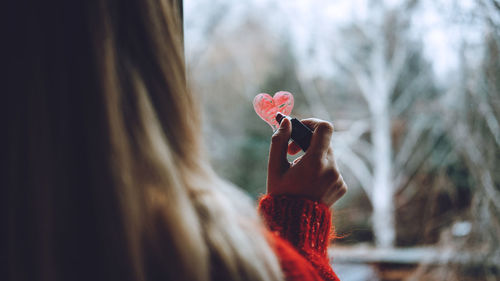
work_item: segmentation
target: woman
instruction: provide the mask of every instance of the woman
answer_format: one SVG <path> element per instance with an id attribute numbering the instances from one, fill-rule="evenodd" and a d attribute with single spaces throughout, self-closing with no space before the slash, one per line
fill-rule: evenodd
<path id="1" fill-rule="evenodd" d="M 330 230 L 330 206 L 345 193 L 345 186 L 335 166 L 329 142 L 333 128 L 329 123 L 312 119 L 305 121 L 314 131 L 311 147 L 301 160 L 292 165 L 286 159 L 287 151 L 294 154 L 298 149 L 294 144 L 288 145 L 291 124 L 286 120 L 272 138 L 269 163 L 268 194 L 261 199 L 260 209 L 270 231 L 263 224 L 246 196 L 217 177 L 211 168 L 200 142 L 200 123 L 193 98 L 186 89 L 180 41 L 180 24 L 171 1 L 153 0 L 100 0 L 70 1 L 14 1 L 9 8 L 6 70 L 9 70 L 6 107 L 6 127 L 2 200 L 2 250 L 7 262 L 2 263 L 2 280 L 337 280 L 329 266 L 326 251 Z"/>

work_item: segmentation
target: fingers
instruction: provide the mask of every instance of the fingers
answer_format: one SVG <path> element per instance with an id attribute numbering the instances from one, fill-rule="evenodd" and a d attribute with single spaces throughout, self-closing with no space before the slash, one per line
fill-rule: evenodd
<path id="1" fill-rule="evenodd" d="M 347 190 L 347 187 L 344 181 L 342 180 L 339 182 L 337 182 L 335 187 L 334 188 L 335 192 L 332 193 L 327 200 L 329 204 L 332 204 L 339 200 L 342 196 L 346 194 Z"/>
<path id="2" fill-rule="evenodd" d="M 325 122 L 327 121 L 325 121 L 320 119 L 314 118 L 305 118 L 307 119 L 302 119 L 300 120 L 301 122 L 312 130 L 314 131 L 319 124 Z"/>
<path id="3" fill-rule="evenodd" d="M 268 170 L 269 176 L 281 175 L 290 165 L 287 159 L 288 143 L 290 138 L 291 132 L 291 124 L 289 120 L 285 118 L 281 122 L 279 129 L 274 133 L 272 137 L 269 158 L 268 166 Z"/>
<path id="4" fill-rule="evenodd" d="M 292 141 L 288 146 L 288 154 L 293 155 L 295 155 L 296 154 L 302 150 L 301 147 L 296 144 L 296 143 Z"/>
<path id="5" fill-rule="evenodd" d="M 342 197 L 347 191 L 347 186 L 344 181 L 341 175 L 337 172 L 335 172 L 336 174 L 337 175 L 325 176 L 330 179 L 325 179 L 328 180 L 334 178 L 336 178 L 336 180 L 332 181 L 328 192 L 326 192 L 323 196 L 322 201 L 329 206 L 332 205 Z"/>
<path id="6" fill-rule="evenodd" d="M 301 162 L 301 160 L 303 156 L 303 155 L 299 157 L 294 160 L 293 161 L 291 165 L 292 166 L 296 165 L 300 160 Z"/>
<path id="7" fill-rule="evenodd" d="M 312 154 L 317 153 L 324 153 L 329 148 L 332 135 L 334 130 L 333 125 L 329 122 L 313 118 L 301 120 L 302 123 L 314 130 L 313 135 L 311 140 L 311 144 L 306 153 Z"/>

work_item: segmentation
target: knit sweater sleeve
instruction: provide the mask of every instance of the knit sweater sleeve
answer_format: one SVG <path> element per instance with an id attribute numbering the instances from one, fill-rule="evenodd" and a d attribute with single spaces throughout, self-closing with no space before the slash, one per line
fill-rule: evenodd
<path id="1" fill-rule="evenodd" d="M 321 203 L 302 198 L 283 196 L 274 196 L 266 195 L 260 198 L 259 206 L 259 210 L 272 234 L 270 234 L 275 236 L 275 250 L 282 265 L 287 280 L 339 280 L 329 263 L 327 249 L 330 241 L 334 236 L 331 220 L 332 214 L 329 208 L 325 205 Z M 307 273 L 310 278 L 304 278 L 305 271 L 315 271 Z M 290 252 L 296 252 L 301 255 L 294 255 Z M 296 276 L 302 276 L 297 279 Z"/>

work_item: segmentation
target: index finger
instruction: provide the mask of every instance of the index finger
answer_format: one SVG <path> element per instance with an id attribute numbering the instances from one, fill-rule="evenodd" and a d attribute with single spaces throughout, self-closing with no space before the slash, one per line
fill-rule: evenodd
<path id="1" fill-rule="evenodd" d="M 313 135 L 311 140 L 311 144 L 306 153 L 322 153 L 326 151 L 329 147 L 334 128 L 332 124 L 326 121 L 314 118 L 310 118 L 301 120 L 302 123 L 307 126 L 313 131 Z"/>

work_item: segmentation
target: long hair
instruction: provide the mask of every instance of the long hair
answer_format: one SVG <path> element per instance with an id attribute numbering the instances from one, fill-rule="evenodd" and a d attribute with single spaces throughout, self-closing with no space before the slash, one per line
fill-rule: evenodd
<path id="1" fill-rule="evenodd" d="M 202 148 L 196 101 L 187 90 L 181 46 L 180 22 L 172 0 L 96 0 L 74 1 L 53 0 L 49 1 L 13 1 L 9 10 L 7 39 L 8 57 L 4 65 L 9 72 L 4 110 L 6 123 L 2 159 L 1 222 L 3 263 L 0 279 L 5 280 L 279 280 L 283 277 L 277 259 L 265 238 L 263 229 L 249 199 L 215 175 Z"/>

